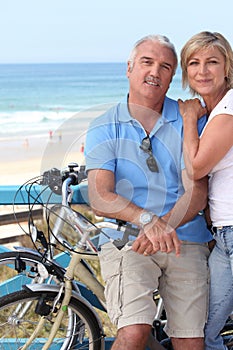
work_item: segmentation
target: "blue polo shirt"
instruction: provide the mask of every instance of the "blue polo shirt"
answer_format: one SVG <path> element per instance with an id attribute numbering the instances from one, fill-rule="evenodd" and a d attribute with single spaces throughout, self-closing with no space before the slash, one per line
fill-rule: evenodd
<path id="1" fill-rule="evenodd" d="M 85 146 L 86 166 L 86 170 L 95 169 L 103 169 L 112 171 L 115 175 L 115 192 L 131 201 L 140 207 L 153 212 L 158 216 L 162 216 L 172 209 L 179 198 L 185 192 L 182 183 L 182 170 L 184 166 L 182 151 L 183 132 L 182 117 L 180 116 L 177 102 L 167 97 L 166 96 L 164 103 L 162 114 L 158 119 L 150 135 L 153 154 L 157 162 L 159 169 L 158 173 L 150 171 L 146 163 L 148 156 L 140 147 L 142 141 L 147 135 L 141 124 L 129 114 L 127 100 L 118 104 L 110 109 L 104 114 L 93 121 L 90 126 L 87 134 Z M 203 215 L 197 215 L 192 221 L 180 227 L 176 230 L 180 239 L 196 242 L 206 242 L 212 239 L 212 235 L 207 228 Z M 203 124 L 200 129 L 205 125 Z"/>

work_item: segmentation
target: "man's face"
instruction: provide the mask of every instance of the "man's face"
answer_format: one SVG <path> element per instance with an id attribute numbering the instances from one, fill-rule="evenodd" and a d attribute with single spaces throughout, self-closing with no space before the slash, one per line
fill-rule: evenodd
<path id="1" fill-rule="evenodd" d="M 127 76 L 129 80 L 130 88 L 130 97 L 134 103 L 145 105 L 145 104 L 152 105 L 159 101 L 162 101 L 168 89 L 173 76 L 174 68 L 176 63 L 174 55 L 172 51 L 158 42 L 147 41 L 138 46 L 136 55 L 133 66 L 132 68 L 128 62 Z"/>

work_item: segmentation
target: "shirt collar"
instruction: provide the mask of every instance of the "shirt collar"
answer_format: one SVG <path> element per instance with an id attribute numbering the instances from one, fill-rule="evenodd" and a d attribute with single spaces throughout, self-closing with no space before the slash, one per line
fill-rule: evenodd
<path id="1" fill-rule="evenodd" d="M 161 118 L 162 123 L 168 123 L 174 121 L 178 119 L 178 115 L 177 102 L 165 96 L 163 108 Z M 130 115 L 128 107 L 128 93 L 119 104 L 118 109 L 119 107 L 119 121 L 123 122 L 127 122 L 132 121 L 135 119 Z"/>

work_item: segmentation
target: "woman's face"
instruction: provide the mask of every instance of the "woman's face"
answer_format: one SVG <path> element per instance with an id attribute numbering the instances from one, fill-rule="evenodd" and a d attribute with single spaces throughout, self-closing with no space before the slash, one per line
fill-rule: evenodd
<path id="1" fill-rule="evenodd" d="M 204 48 L 197 51 L 189 58 L 187 65 L 187 70 L 188 80 L 190 87 L 203 97 L 206 96 L 213 96 L 217 95 L 226 88 L 226 82 L 225 78 L 226 74 L 225 69 L 225 58 L 216 46 L 211 48 Z"/>

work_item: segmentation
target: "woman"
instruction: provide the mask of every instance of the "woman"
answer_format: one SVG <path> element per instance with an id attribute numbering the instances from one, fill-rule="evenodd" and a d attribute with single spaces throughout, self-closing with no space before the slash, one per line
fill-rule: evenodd
<path id="1" fill-rule="evenodd" d="M 193 96 L 197 95 L 201 97 L 203 102 L 196 98 L 192 100 L 178 101 L 184 125 L 184 147 L 186 168 L 190 177 L 197 180 L 209 174 L 209 199 L 210 217 L 216 244 L 209 258 L 210 276 L 210 296 L 209 313 L 205 331 L 206 350 L 220 350 L 227 349 L 219 333 L 233 309 L 233 53 L 229 42 L 220 34 L 205 31 L 195 35 L 186 43 L 181 52 L 182 81 L 184 89 L 188 85 Z M 197 129 L 197 120 L 205 114 L 208 118 L 206 125 L 199 139 Z"/>

